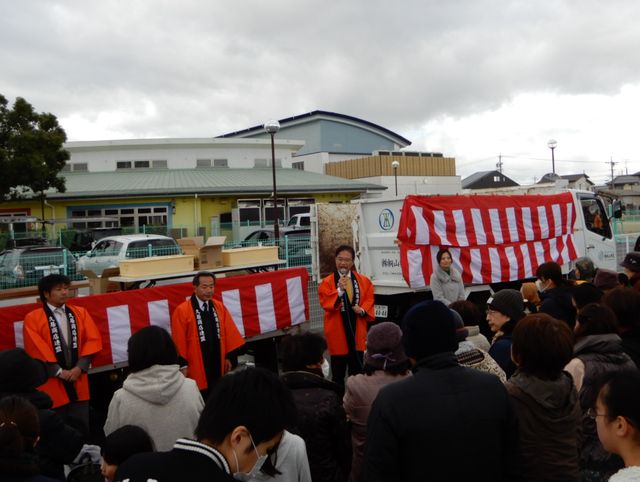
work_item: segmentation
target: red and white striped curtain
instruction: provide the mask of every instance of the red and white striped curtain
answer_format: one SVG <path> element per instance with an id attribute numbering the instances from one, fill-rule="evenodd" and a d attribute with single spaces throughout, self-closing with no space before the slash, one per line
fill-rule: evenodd
<path id="1" fill-rule="evenodd" d="M 573 236 L 573 227 L 576 215 L 571 192 L 554 195 L 479 195 L 437 196 L 407 196 L 403 205 L 397 237 L 399 241 L 403 276 L 411 288 L 422 288 L 429 284 L 431 275 L 437 265 L 436 254 L 441 247 L 447 247 L 451 253 L 454 267 L 462 273 L 464 284 L 484 284 L 517 280 L 534 276 L 537 268 L 542 263 L 552 261 L 564 264 L 577 257 Z"/>
<path id="2" fill-rule="evenodd" d="M 309 275 L 305 268 L 293 268 L 278 271 L 217 279 L 214 298 L 222 302 L 229 311 L 241 334 L 246 338 L 299 324 L 309 319 L 309 309 L 307 289 Z M 171 285 L 69 299 L 69 306 L 80 306 L 88 310 L 102 335 L 103 350 L 93 358 L 92 364 L 93 368 L 127 361 L 127 342 L 131 335 L 145 326 L 156 325 L 171 331 L 171 315 L 176 307 L 194 293 L 191 282 Z M 35 303 L 0 308 L 0 350 L 23 346 L 23 321 L 26 314 L 41 306 Z"/>

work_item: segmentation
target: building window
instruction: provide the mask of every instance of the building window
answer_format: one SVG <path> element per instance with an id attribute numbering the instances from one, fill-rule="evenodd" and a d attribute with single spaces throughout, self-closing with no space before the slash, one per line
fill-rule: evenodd
<path id="1" fill-rule="evenodd" d="M 150 166 L 150 161 L 134 161 L 134 168 L 149 168 Z"/>
<path id="2" fill-rule="evenodd" d="M 148 206 L 142 205 L 140 206 L 123 208 L 87 209 L 73 209 L 70 214 L 73 219 L 73 227 L 77 229 L 81 229 L 107 227 L 125 227 L 140 228 L 145 225 L 154 226 L 167 226 L 168 220 L 169 207 L 165 206 Z M 114 218 L 111 220 L 89 221 L 85 218 L 99 218 L 101 217 Z"/>
<path id="3" fill-rule="evenodd" d="M 116 165 L 116 169 L 131 169 L 132 167 L 132 162 L 130 161 L 117 161 Z"/>
<path id="4" fill-rule="evenodd" d="M 88 163 L 73 163 L 72 166 L 72 170 L 76 172 L 87 172 L 88 170 Z"/>
<path id="5" fill-rule="evenodd" d="M 254 167 L 258 168 L 262 168 L 269 167 L 269 163 L 267 159 L 255 159 L 254 162 Z"/>
<path id="6" fill-rule="evenodd" d="M 293 162 L 292 164 L 292 168 L 295 169 L 300 170 L 304 170 L 304 161 L 300 161 L 296 162 Z"/>
<path id="7" fill-rule="evenodd" d="M 227 168 L 228 166 L 228 160 L 226 159 L 214 159 L 213 162 L 213 167 L 218 167 Z"/>
<path id="8" fill-rule="evenodd" d="M 167 161 L 168 160 L 154 160 L 152 161 L 151 161 L 153 170 L 154 169 L 167 169 L 168 166 Z"/>
<path id="9" fill-rule="evenodd" d="M 500 176 L 494 176 L 493 179 L 494 182 L 496 183 L 500 182 L 501 179 Z"/>
<path id="10" fill-rule="evenodd" d="M 201 168 L 211 167 L 211 160 L 209 159 L 197 159 L 196 162 L 196 167 Z"/>

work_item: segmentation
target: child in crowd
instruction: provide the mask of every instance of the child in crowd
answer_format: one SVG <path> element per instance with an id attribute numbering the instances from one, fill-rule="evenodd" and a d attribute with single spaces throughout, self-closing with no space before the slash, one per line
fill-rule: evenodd
<path id="1" fill-rule="evenodd" d="M 608 480 L 612 482 L 636 481 L 640 480 L 640 373 L 637 369 L 632 371 L 614 373 L 600 389 L 594 409 L 590 410 L 590 415 L 596 422 L 598 436 L 603 446 L 607 451 L 619 455 L 624 461 L 625 468 L 621 469 Z"/>
<path id="2" fill-rule="evenodd" d="M 130 425 L 126 425 L 114 431 L 106 437 L 102 452 L 101 472 L 107 482 L 113 482 L 115 473 L 118 467 L 131 456 L 138 453 L 153 452 L 154 450 L 152 440 L 146 431 L 138 426 Z"/>

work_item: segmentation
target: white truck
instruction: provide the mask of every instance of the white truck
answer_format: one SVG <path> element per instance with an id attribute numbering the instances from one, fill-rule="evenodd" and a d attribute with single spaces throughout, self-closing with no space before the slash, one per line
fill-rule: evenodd
<path id="1" fill-rule="evenodd" d="M 314 251 L 312 260 L 314 277 L 318 280 L 333 269 L 333 249 L 343 243 L 353 245 L 356 250 L 356 268 L 371 279 L 375 288 L 376 316 L 380 319 L 399 320 L 407 308 L 418 299 L 431 297 L 428 286 L 417 289 L 411 288 L 403 276 L 400 249 L 398 245 L 398 226 L 405 197 L 359 200 L 349 204 L 318 204 L 312 210 L 311 244 Z M 589 256 L 598 268 L 617 269 L 616 246 L 604 202 L 592 192 L 567 190 L 566 186 L 550 184 L 525 187 L 508 188 L 476 195 L 489 196 L 496 194 L 557 194 L 569 192 L 575 209 L 573 243 L 578 257 Z M 466 284 L 468 298 L 480 304 L 484 303 L 493 291 L 509 286 L 519 286 L 519 282 L 498 282 L 486 284 Z M 573 269 L 573 262 L 562 266 L 566 273 Z"/>

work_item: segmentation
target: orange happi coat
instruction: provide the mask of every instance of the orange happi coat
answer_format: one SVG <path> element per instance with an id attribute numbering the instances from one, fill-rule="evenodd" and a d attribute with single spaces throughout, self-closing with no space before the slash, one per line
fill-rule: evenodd
<path id="1" fill-rule="evenodd" d="M 348 355 L 348 349 L 341 311 L 341 303 L 333 273 L 323 279 L 319 287 L 319 295 L 320 303 L 324 311 L 324 331 L 328 346 L 329 354 L 334 355 Z M 365 316 L 360 316 L 351 311 L 356 318 L 356 329 L 355 338 L 356 350 L 364 352 L 366 345 L 367 324 L 375 320 L 374 301 L 374 290 L 371 281 L 365 276 L 353 271 L 360 289 L 360 305 L 366 312 Z"/>
<path id="2" fill-rule="evenodd" d="M 47 317 L 43 308 L 39 308 L 26 315 L 24 322 L 24 349 L 32 357 L 48 363 L 57 363 Z M 78 357 L 96 355 L 102 348 L 102 339 L 99 331 L 87 310 L 81 307 L 69 305 L 75 316 L 77 325 L 78 337 Z M 56 377 L 50 377 L 45 384 L 37 388 L 48 394 L 53 399 L 53 408 L 59 407 L 71 403 L 62 381 Z M 83 372 L 74 385 L 79 401 L 89 400 L 89 385 L 87 373 Z"/>
<path id="3" fill-rule="evenodd" d="M 188 368 L 188 377 L 195 380 L 200 390 L 208 388 L 195 315 L 190 298 L 178 306 L 173 313 L 171 322 L 172 336 L 180 356 L 187 360 Z M 222 371 L 221 375 L 224 375 L 225 359 L 228 353 L 242 346 L 245 342 L 238 330 L 229 312 L 222 303 L 212 299 L 220 324 L 220 364 Z"/>

